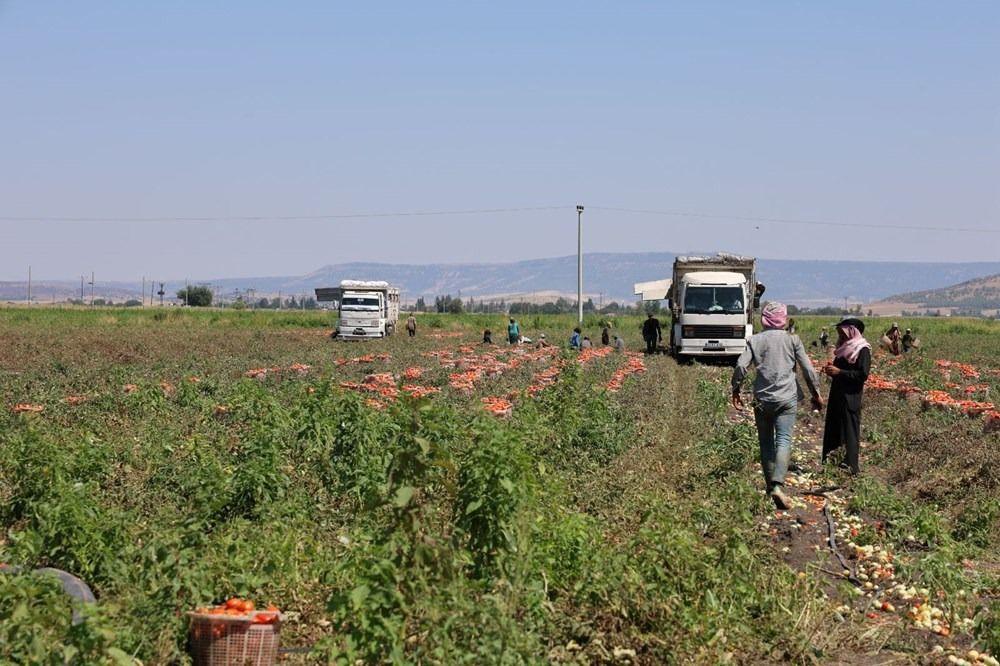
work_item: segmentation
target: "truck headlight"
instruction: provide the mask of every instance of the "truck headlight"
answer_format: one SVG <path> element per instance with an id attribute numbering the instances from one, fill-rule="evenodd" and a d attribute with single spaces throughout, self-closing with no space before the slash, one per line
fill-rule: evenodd
<path id="1" fill-rule="evenodd" d="M 733 334 L 735 338 L 744 338 L 746 330 L 744 326 L 733 326 Z"/>
<path id="2" fill-rule="evenodd" d="M 686 338 L 691 338 L 695 336 L 694 330 L 695 330 L 693 326 L 682 326 L 682 336 Z"/>

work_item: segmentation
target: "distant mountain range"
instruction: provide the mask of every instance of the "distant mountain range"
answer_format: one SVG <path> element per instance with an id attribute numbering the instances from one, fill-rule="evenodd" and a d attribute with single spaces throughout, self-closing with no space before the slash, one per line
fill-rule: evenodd
<path id="1" fill-rule="evenodd" d="M 385 280 L 401 287 L 405 303 L 421 297 L 432 301 L 435 296 L 448 294 L 465 299 L 535 300 L 561 295 L 575 300 L 576 286 L 576 256 L 567 256 L 506 263 L 478 263 L 413 265 L 358 262 L 328 265 L 305 275 L 191 280 L 191 284 L 209 284 L 227 301 L 252 289 L 253 298 L 311 295 L 316 287 L 335 286 L 342 279 Z M 1000 273 L 1000 262 L 954 263 L 809 261 L 760 259 L 759 277 L 768 287 L 765 299 L 773 299 L 804 306 L 862 304 L 884 299 L 893 294 L 927 292 L 950 285 Z M 604 302 L 634 302 L 633 283 L 670 277 L 674 253 L 593 253 L 584 256 L 585 297 Z M 80 283 L 73 281 L 45 281 L 33 284 L 33 299 L 42 302 L 80 299 Z M 94 286 L 95 298 L 112 298 L 117 302 L 140 297 L 141 282 L 98 282 Z M 27 297 L 26 282 L 0 282 L 0 301 L 24 301 Z M 165 302 L 169 302 L 186 282 L 174 280 L 164 282 Z M 90 300 L 90 285 L 84 284 L 84 300 Z M 151 290 L 147 283 L 146 298 Z"/>
<path id="2" fill-rule="evenodd" d="M 897 302 L 925 309 L 958 308 L 969 310 L 993 310 L 1000 309 L 1000 273 L 966 281 L 946 287 L 911 292 L 889 297 L 883 300 L 890 302 Z"/>

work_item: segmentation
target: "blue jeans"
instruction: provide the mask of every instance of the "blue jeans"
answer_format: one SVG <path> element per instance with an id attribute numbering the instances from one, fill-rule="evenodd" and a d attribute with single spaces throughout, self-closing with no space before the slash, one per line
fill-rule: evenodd
<path id="1" fill-rule="evenodd" d="M 793 400 L 785 403 L 763 402 L 757 403 L 754 408 L 755 420 L 758 432 L 762 468 L 768 493 L 777 485 L 783 485 L 790 460 L 791 441 L 797 410 L 797 401 Z"/>

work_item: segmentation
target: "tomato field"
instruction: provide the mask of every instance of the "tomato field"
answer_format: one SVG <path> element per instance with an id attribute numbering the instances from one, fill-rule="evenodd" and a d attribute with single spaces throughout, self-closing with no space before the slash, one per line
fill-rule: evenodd
<path id="1" fill-rule="evenodd" d="M 994 663 L 1000 652 L 1000 400 L 1000 326 L 995 322 L 941 319 L 908 320 L 924 345 L 903 358 L 877 354 L 864 404 L 862 474 L 856 479 L 818 461 L 823 417 L 802 409 L 796 431 L 795 509 L 777 513 L 763 494 L 753 420 L 727 404 L 730 368 L 641 355 L 640 318 L 618 317 L 612 324 L 627 344 L 624 354 L 601 346 L 575 354 L 564 348 L 575 321 L 565 316 L 531 316 L 521 321 L 522 332 L 535 340 L 543 332 L 554 346 L 480 345 L 483 328 L 502 329 L 504 318 L 475 315 L 419 315 L 417 336 L 356 343 L 331 341 L 329 313 L 132 310 L 0 309 L 0 562 L 16 567 L 0 571 L 0 663 L 188 663 L 188 611 L 237 612 L 281 608 L 286 663 L 889 663 Z M 99 602 L 77 609 L 84 621 L 73 624 L 69 600 L 51 577 L 29 571 L 48 566 L 71 572 L 91 585 Z M 800 333 L 808 344 L 828 320 L 799 318 Z M 584 330 L 597 340 L 599 320 L 590 319 Z"/>

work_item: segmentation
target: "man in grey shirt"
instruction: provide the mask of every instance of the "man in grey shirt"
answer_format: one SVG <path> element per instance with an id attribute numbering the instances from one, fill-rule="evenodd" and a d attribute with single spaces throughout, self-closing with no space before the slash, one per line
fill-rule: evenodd
<path id="1" fill-rule="evenodd" d="M 732 405 L 740 410 L 745 406 L 740 396 L 740 388 L 751 364 L 757 369 L 754 384 L 754 413 L 758 434 L 766 491 L 779 509 L 788 509 L 790 505 L 783 488 L 790 457 L 792 432 L 795 422 L 799 390 L 796 378 L 796 364 L 802 369 L 812 395 L 812 407 L 818 410 L 823 408 L 818 379 L 799 337 L 784 331 L 787 320 L 787 308 L 784 304 L 772 302 L 764 306 L 761 316 L 763 331 L 752 336 L 745 350 L 738 360 L 732 379 Z"/>

